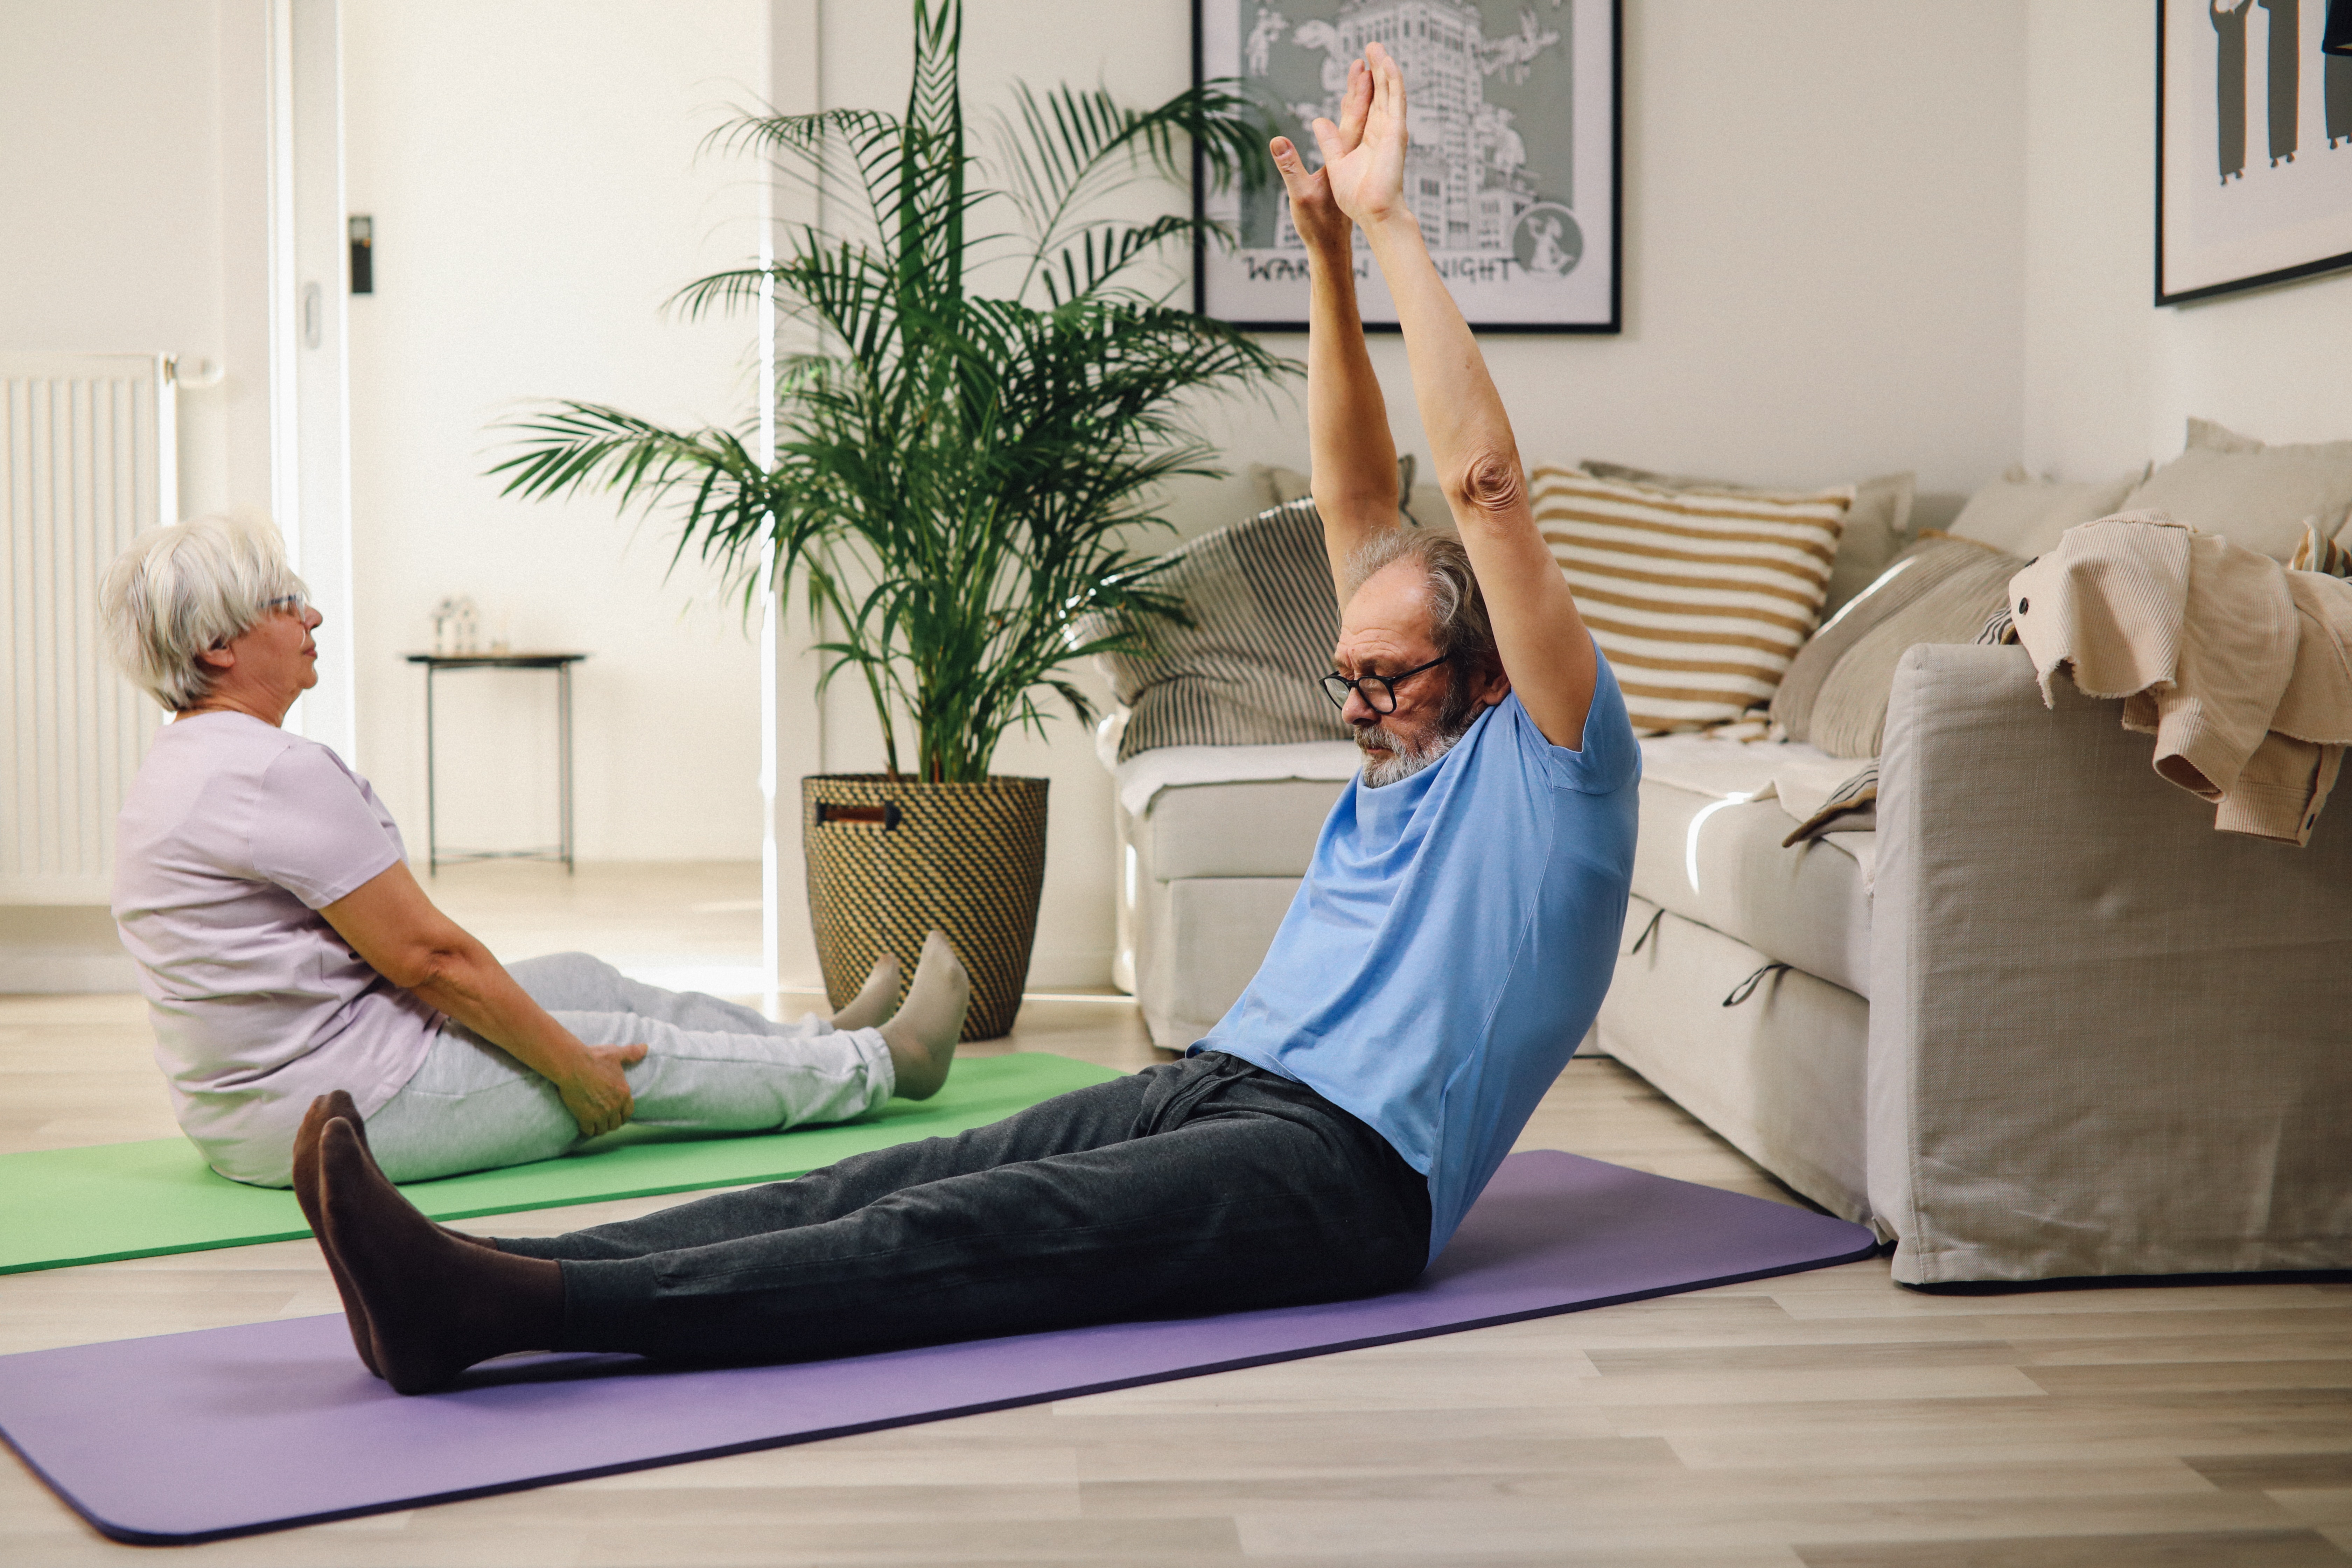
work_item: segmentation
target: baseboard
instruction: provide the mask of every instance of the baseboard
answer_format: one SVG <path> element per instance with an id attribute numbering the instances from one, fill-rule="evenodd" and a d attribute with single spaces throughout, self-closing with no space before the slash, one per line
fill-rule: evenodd
<path id="1" fill-rule="evenodd" d="M 1035 948 L 1033 952 L 1024 989 L 1031 991 L 1091 990 L 1114 984 L 1114 950 L 1108 946 L 1080 948 Z"/>

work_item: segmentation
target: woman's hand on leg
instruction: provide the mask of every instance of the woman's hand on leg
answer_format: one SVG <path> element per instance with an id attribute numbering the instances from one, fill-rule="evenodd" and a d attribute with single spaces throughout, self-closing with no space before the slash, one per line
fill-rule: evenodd
<path id="1" fill-rule="evenodd" d="M 404 861 L 398 862 L 320 912 L 359 956 L 395 984 L 401 985 L 556 1085 L 584 1136 L 593 1137 L 620 1126 L 631 1114 L 634 1100 L 620 1069 L 644 1058 L 646 1045 L 587 1047 L 523 989 L 485 946 L 436 908 L 416 883 Z"/>
<path id="2" fill-rule="evenodd" d="M 623 1069 L 644 1059 L 649 1047 L 643 1043 L 623 1046 L 585 1046 L 565 1070 L 548 1075 L 561 1094 L 565 1106 L 577 1121 L 583 1138 L 593 1138 L 618 1129 L 629 1120 L 634 1110 L 634 1099 Z"/>

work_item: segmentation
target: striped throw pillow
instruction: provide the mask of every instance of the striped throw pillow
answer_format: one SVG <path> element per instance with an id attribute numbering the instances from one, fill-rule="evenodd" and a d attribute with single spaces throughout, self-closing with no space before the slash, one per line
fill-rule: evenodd
<path id="1" fill-rule="evenodd" d="M 1535 513 L 1541 531 L 1571 586 L 1580 611 L 1619 679 L 1634 728 L 1653 731 L 1700 729 L 1727 721 L 1769 703 L 1791 658 L 1816 626 L 1853 491 L 1851 486 L 1813 492 L 1677 489 L 1601 479 L 1580 469 L 1546 467 L 1531 475 Z"/>
<path id="2" fill-rule="evenodd" d="M 1143 628 L 1149 646 L 1140 652 L 1100 656 L 1096 661 L 1119 701 L 1132 710 L 1120 741 L 1119 760 L 1161 746 L 1278 743 L 1349 739 L 1351 732 L 1318 682 L 1329 665 L 1340 622 L 1319 516 L 1310 500 L 1302 498 L 1188 542 L 1154 584 L 1181 597 L 1192 626 L 1155 619 Z"/>

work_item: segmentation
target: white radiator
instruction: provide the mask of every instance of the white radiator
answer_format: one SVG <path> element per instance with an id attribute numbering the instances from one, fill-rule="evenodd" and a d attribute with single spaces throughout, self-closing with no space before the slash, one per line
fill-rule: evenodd
<path id="1" fill-rule="evenodd" d="M 157 707 L 114 669 L 105 655 L 97 618 L 99 587 L 107 566 L 140 528 L 177 520 L 173 362 L 160 354 L 0 355 L 0 384 L 5 384 L 5 429 L 0 429 L 0 491 L 8 528 L 4 603 L 0 603 L 0 904 L 105 903 L 110 896 L 115 816 L 160 716 Z"/>

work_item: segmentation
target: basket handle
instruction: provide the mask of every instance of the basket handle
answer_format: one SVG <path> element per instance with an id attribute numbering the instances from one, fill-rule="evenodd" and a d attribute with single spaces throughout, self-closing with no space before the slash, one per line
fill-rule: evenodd
<path id="1" fill-rule="evenodd" d="M 886 831 L 896 829 L 903 817 L 896 801 L 877 805 L 843 804 L 820 801 L 816 805 L 816 825 L 822 826 L 835 823 L 877 824 Z"/>

